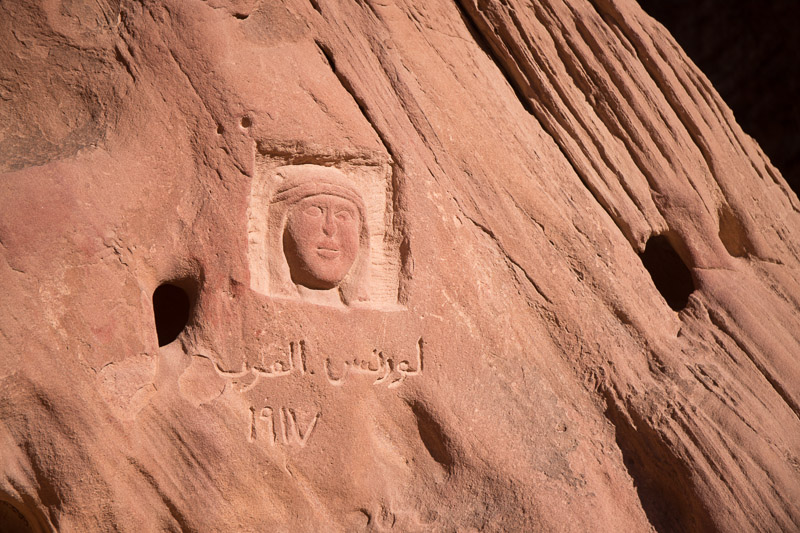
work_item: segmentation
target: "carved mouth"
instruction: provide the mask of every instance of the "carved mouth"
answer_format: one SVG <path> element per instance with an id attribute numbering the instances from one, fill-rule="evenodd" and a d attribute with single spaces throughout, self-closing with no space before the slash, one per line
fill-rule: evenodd
<path id="1" fill-rule="evenodd" d="M 322 257 L 328 259 L 333 259 L 339 256 L 341 252 L 339 249 L 324 247 L 317 247 L 317 254 Z"/>

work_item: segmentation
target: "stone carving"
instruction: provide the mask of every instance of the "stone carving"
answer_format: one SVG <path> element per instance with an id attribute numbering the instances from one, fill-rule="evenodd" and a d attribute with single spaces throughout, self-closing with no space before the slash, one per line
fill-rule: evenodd
<path id="1" fill-rule="evenodd" d="M 290 269 L 292 279 L 297 285 L 317 290 L 329 290 L 337 287 L 344 279 L 355 259 L 360 246 L 359 235 L 364 224 L 360 209 L 351 201 L 334 195 L 322 194 L 304 198 L 290 211 L 284 236 L 284 250 Z"/>
<path id="2" fill-rule="evenodd" d="M 369 252 L 369 236 L 363 200 L 357 190 L 349 184 L 341 173 L 334 169 L 321 167 L 316 169 L 304 169 L 291 175 L 276 193 L 271 207 L 281 216 L 283 229 L 282 249 L 291 281 L 304 299 L 336 305 L 340 303 L 366 299 L 365 295 L 357 294 L 366 268 L 364 264 Z M 354 275 L 348 279 L 351 269 Z"/>
<path id="3" fill-rule="evenodd" d="M 256 364 L 250 365 L 244 363 L 240 369 L 233 371 L 223 369 L 218 362 L 205 356 L 195 357 L 192 368 L 199 365 L 198 361 L 209 361 L 218 376 L 232 382 L 234 391 L 245 393 L 255 388 L 261 380 L 268 380 L 293 375 L 301 377 L 315 375 L 322 366 L 328 384 L 339 387 L 343 385 L 349 375 L 365 375 L 374 378 L 373 385 L 386 384 L 389 389 L 397 388 L 405 382 L 408 377 L 420 375 L 423 371 L 424 349 L 425 341 L 420 337 L 417 342 L 415 355 L 395 354 L 376 348 L 366 357 L 362 355 L 355 355 L 334 363 L 332 357 L 313 351 L 309 353 L 308 343 L 304 340 L 288 342 L 288 348 L 268 363 L 264 358 Z M 216 387 L 212 387 L 212 394 Z"/>
<path id="4" fill-rule="evenodd" d="M 278 165 L 266 159 L 258 169 L 251 196 L 249 214 L 249 249 L 252 289 L 279 298 L 297 299 L 328 306 L 397 307 L 399 253 L 392 239 L 393 233 L 390 221 L 391 207 L 387 202 L 388 177 L 391 170 L 388 165 L 351 165 L 340 168 L 318 164 Z"/>
<path id="5" fill-rule="evenodd" d="M 322 414 L 318 410 L 309 420 L 304 429 L 298 421 L 298 416 L 295 409 L 288 407 L 281 407 L 276 410 L 266 405 L 257 413 L 256 407 L 250 407 L 250 429 L 248 437 L 248 441 L 252 443 L 260 439 L 263 433 L 267 442 L 272 446 L 279 444 L 305 447 Z M 259 428 L 262 423 L 267 428 Z"/>

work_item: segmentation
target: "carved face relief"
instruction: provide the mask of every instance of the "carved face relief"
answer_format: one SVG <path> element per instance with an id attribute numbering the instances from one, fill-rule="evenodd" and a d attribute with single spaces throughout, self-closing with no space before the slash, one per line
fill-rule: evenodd
<path id="1" fill-rule="evenodd" d="M 312 289 L 331 289 L 336 287 L 347 275 L 358 253 L 361 222 L 359 211 L 354 203 L 342 197 L 326 194 L 320 194 L 304 198 L 295 204 L 289 211 L 284 236 L 284 250 L 293 282 Z"/>

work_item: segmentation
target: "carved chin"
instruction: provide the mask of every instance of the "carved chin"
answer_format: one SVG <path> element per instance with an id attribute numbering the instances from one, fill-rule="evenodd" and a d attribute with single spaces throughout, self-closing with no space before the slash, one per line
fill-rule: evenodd
<path id="1" fill-rule="evenodd" d="M 314 288 L 330 289 L 338 285 L 344 278 L 349 270 L 349 265 L 343 264 L 337 260 L 342 252 L 334 252 L 334 257 L 328 258 L 321 254 L 320 257 L 306 263 L 304 269 L 312 280 L 313 279 L 319 286 Z"/>

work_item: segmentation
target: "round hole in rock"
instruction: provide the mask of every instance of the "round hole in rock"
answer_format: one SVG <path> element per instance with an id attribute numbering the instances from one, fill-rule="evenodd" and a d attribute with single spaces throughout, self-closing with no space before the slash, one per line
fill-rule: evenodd
<path id="1" fill-rule="evenodd" d="M 4 500 L 0 500 L 0 531 L 11 533 L 29 533 L 33 531 L 29 521 L 23 513 L 12 504 Z"/>
<path id="2" fill-rule="evenodd" d="M 689 296 L 695 289 L 691 273 L 688 268 L 665 236 L 661 235 L 649 238 L 644 252 L 639 255 L 643 264 L 648 271 L 655 285 L 670 307 L 676 311 L 680 311 L 687 305 Z"/>
<path id="3" fill-rule="evenodd" d="M 245 116 L 241 118 L 241 126 L 244 128 L 249 128 L 252 124 L 252 120 L 247 116 Z"/>
<path id="4" fill-rule="evenodd" d="M 190 319 L 191 302 L 188 294 L 183 288 L 171 283 L 166 283 L 159 286 L 153 293 L 153 308 L 159 347 L 164 346 L 174 341 L 184 329 Z"/>

